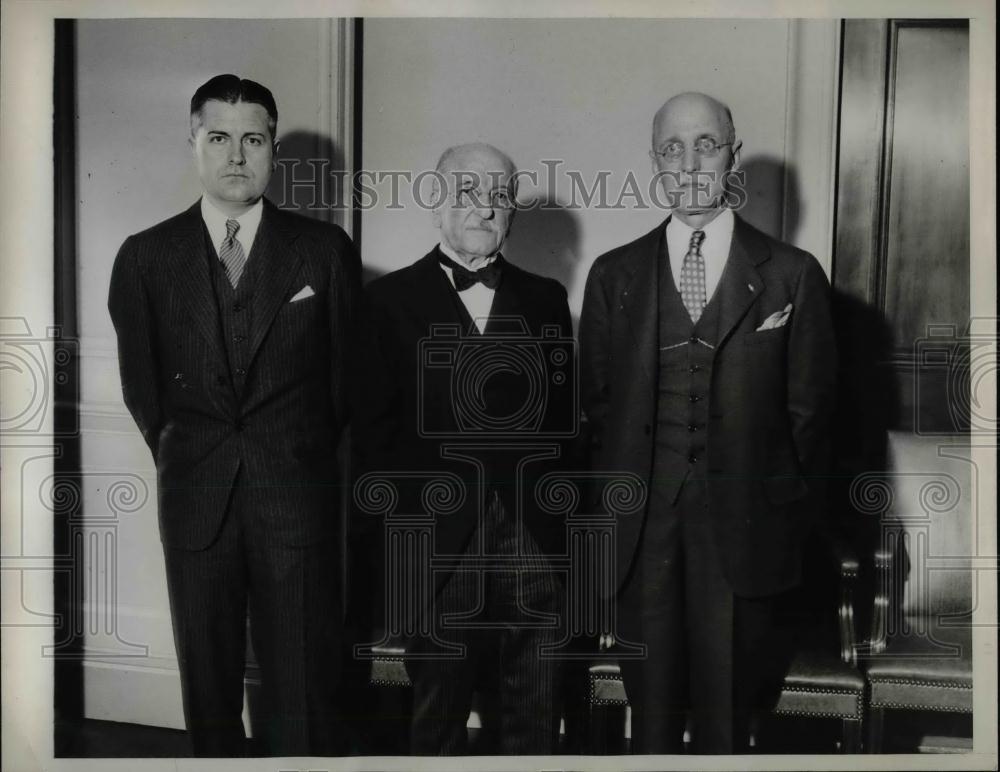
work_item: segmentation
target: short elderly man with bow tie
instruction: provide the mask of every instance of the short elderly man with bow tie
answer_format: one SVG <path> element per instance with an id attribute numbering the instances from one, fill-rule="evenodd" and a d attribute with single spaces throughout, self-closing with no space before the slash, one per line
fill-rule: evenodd
<path id="1" fill-rule="evenodd" d="M 667 101 L 654 116 L 652 135 L 653 168 L 672 215 L 649 233 L 596 259 L 588 277 L 580 329 L 582 400 L 592 431 L 592 460 L 596 469 L 630 471 L 649 481 L 645 513 L 620 519 L 617 530 L 617 638 L 647 646 L 646 658 L 621 660 L 624 683 L 632 709 L 632 745 L 635 753 L 680 753 L 688 706 L 693 718 L 693 749 L 702 753 L 738 753 L 747 749 L 750 716 L 768 679 L 782 674 L 767 671 L 775 653 L 767 650 L 776 598 L 799 582 L 804 536 L 823 508 L 829 425 L 834 401 L 835 357 L 827 277 L 814 257 L 755 229 L 727 207 L 727 178 L 738 164 L 740 148 L 728 107 L 703 94 L 683 93 Z"/>
<path id="2" fill-rule="evenodd" d="M 526 272 L 500 254 L 515 215 L 516 171 L 511 159 L 486 143 L 448 148 L 439 160 L 435 176 L 433 221 L 440 231 L 440 244 L 414 263 L 371 282 L 366 289 L 369 311 L 366 377 L 355 432 L 361 469 L 387 470 L 416 475 L 413 491 L 400 491 L 402 512 L 421 512 L 419 476 L 430 470 L 462 481 L 464 502 L 458 511 L 434 513 L 434 559 L 454 558 L 454 570 L 436 570 L 426 597 L 415 591 L 419 580 L 407 585 L 412 604 L 393 607 L 408 619 L 402 626 L 423 633 L 407 641 L 407 666 L 414 688 L 411 751 L 418 755 L 461 754 L 468 751 L 466 729 L 473 693 L 484 673 L 496 680 L 497 710 L 483 713 L 483 732 L 496 742 L 482 751 L 506 754 L 547 754 L 555 752 L 558 728 L 555 660 L 540 656 L 542 645 L 556 641 L 562 591 L 544 556 L 562 550 L 565 523 L 533 508 L 531 486 L 515 480 L 521 470 L 534 480 L 552 455 L 546 447 L 503 448 L 504 426 L 538 396 L 547 410 L 557 407 L 555 395 L 525 392 L 526 380 L 516 357 L 504 360 L 504 346 L 512 354 L 546 348 L 546 341 L 571 340 L 572 328 L 565 288 L 557 281 Z M 459 655 L 434 650 L 432 636 L 463 648 Z M 439 367 L 422 356 L 429 341 L 438 347 Z M 468 378 L 440 366 L 447 356 L 457 369 L 469 365 Z M 541 343 L 519 349 L 518 336 Z M 461 424 L 462 410 L 472 417 L 472 424 Z M 543 434 L 547 428 L 548 413 L 538 425 Z M 539 385 L 543 390 L 552 385 L 547 377 Z M 561 388 L 567 394 L 573 385 L 564 381 Z M 531 431 L 519 440 L 533 440 Z"/>
<path id="3" fill-rule="evenodd" d="M 347 380 L 354 311 L 360 295 L 360 264 L 350 239 L 340 228 L 278 209 L 262 197 L 275 166 L 277 107 L 268 88 L 233 75 L 218 75 L 198 88 L 190 102 L 190 143 L 204 195 L 189 210 L 128 238 L 120 249 L 112 274 L 108 306 L 116 329 L 124 400 L 152 453 L 157 468 L 159 520 L 187 727 L 197 756 L 243 756 L 247 751 L 242 718 L 248 610 L 253 647 L 261 671 L 264 711 L 262 752 L 282 756 L 328 755 L 345 749 L 336 711 L 342 629 L 336 447 L 347 420 Z"/>

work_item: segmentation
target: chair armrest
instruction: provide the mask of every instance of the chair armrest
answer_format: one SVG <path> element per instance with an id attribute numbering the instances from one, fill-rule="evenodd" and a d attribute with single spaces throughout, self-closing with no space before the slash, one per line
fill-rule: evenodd
<path id="1" fill-rule="evenodd" d="M 868 654 L 879 654 L 885 651 L 887 641 L 888 619 L 894 557 L 891 549 L 879 549 L 874 554 L 874 562 L 875 584 L 871 627 L 867 650 Z"/>
<path id="2" fill-rule="evenodd" d="M 860 571 L 860 561 L 852 545 L 840 533 L 830 532 L 827 536 L 832 558 L 839 576 L 838 617 L 839 638 L 841 658 L 846 664 L 855 664 L 857 660 L 857 642 L 855 623 L 855 592 Z"/>

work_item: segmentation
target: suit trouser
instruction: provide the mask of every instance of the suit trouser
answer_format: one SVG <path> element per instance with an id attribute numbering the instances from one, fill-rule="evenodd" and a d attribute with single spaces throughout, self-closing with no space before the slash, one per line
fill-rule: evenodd
<path id="1" fill-rule="evenodd" d="M 622 639 L 647 645 L 646 659 L 621 661 L 624 683 L 631 707 L 632 747 L 634 753 L 681 753 L 688 706 L 693 717 L 693 749 L 699 753 L 739 753 L 748 751 L 750 717 L 763 687 L 766 670 L 760 663 L 768 658 L 773 599 L 747 599 L 733 595 L 723 574 L 708 518 L 705 480 L 687 479 L 676 502 L 667 501 L 656 485 L 651 486 L 649 507 L 631 575 L 619 598 L 619 629 Z"/>
<path id="2" fill-rule="evenodd" d="M 499 557 L 493 569 L 459 568 L 447 579 L 430 610 L 437 638 L 465 647 L 461 656 L 407 659 L 407 668 L 415 689 L 410 748 L 415 755 L 460 755 L 467 751 L 466 727 L 474 692 L 482 683 L 481 674 L 491 673 L 497 678 L 495 704 L 482 716 L 483 730 L 492 745 L 485 752 L 500 754 L 543 755 L 555 753 L 558 739 L 557 685 L 558 661 L 540 655 L 540 647 L 561 640 L 562 587 L 537 545 L 526 531 L 519 550 L 515 522 L 507 516 L 498 496 L 493 496 L 481 525 L 473 533 L 462 562 L 471 561 L 479 555 Z M 425 655 L 434 652 L 428 641 L 415 641 L 409 652 Z M 462 617 L 448 622 L 447 615 Z"/>
<path id="3" fill-rule="evenodd" d="M 185 718 L 196 756 L 242 756 L 248 751 L 242 721 L 248 609 L 252 644 L 261 673 L 262 744 L 267 755 L 336 755 L 344 738 L 337 725 L 336 692 L 341 666 L 341 607 L 335 545 L 332 539 L 305 547 L 289 547 L 267 532 L 267 514 L 254 505 L 253 489 L 237 486 L 217 539 L 204 551 L 188 551 L 164 547 L 175 642 L 180 668 Z"/>

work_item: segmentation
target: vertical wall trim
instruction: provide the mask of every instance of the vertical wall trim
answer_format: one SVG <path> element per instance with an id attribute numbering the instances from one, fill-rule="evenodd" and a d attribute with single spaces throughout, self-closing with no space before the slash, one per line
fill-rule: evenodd
<path id="1" fill-rule="evenodd" d="M 887 266 L 886 265 L 890 186 L 893 143 L 894 105 L 895 100 L 896 48 L 898 29 L 897 20 L 889 20 L 885 30 L 884 97 L 882 116 L 881 157 L 877 172 L 877 216 L 873 249 L 873 269 L 870 274 L 869 296 L 878 310 L 884 315 L 885 311 Z"/>
<path id="2" fill-rule="evenodd" d="M 77 153 L 76 22 L 70 19 L 56 19 L 54 23 L 53 127 L 54 301 L 54 362 L 57 369 L 53 374 L 54 411 L 53 415 L 54 443 L 53 465 L 55 484 L 79 491 L 80 481 L 74 477 L 80 463 L 79 414 L 79 357 L 75 343 L 79 335 L 77 296 Z M 57 642 L 59 656 L 54 659 L 53 684 L 54 728 L 54 755 L 63 755 L 72 742 L 72 726 L 84 713 L 83 678 L 81 664 L 82 632 L 73 624 L 84 602 L 83 582 L 78 580 L 82 567 L 78 561 L 67 571 L 54 571 L 52 589 L 56 621 L 53 640 Z M 78 513 L 54 507 L 52 517 L 53 555 L 73 555 L 71 520 Z"/>
<path id="3" fill-rule="evenodd" d="M 782 199 L 780 231 L 781 241 L 790 241 L 793 235 L 787 231 L 791 217 L 791 205 L 790 196 L 795 194 L 793 177 L 795 173 L 789 160 L 797 156 L 796 129 L 795 122 L 797 118 L 797 79 L 799 75 L 798 59 L 799 39 L 801 32 L 801 20 L 789 19 L 786 25 L 786 69 L 784 131 L 784 160 L 782 178 Z"/>
<path id="4" fill-rule="evenodd" d="M 352 176 L 362 170 L 363 158 L 362 154 L 363 72 L 364 24 L 363 18 L 355 18 L 349 22 L 351 31 L 353 60 L 352 95 L 353 108 L 350 114 L 352 122 L 352 164 L 348 167 Z M 351 228 L 349 232 L 360 253 L 362 246 L 362 213 L 359 203 L 359 195 L 353 183 L 350 188 L 351 192 Z"/>

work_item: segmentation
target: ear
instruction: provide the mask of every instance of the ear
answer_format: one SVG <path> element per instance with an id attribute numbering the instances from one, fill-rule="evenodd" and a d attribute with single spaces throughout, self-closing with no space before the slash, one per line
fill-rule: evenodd
<path id="1" fill-rule="evenodd" d="M 276 170 L 277 166 L 277 161 L 280 148 L 280 140 L 273 140 L 272 149 L 272 171 Z"/>
<path id="2" fill-rule="evenodd" d="M 734 170 L 739 169 L 741 157 L 740 153 L 742 145 L 742 140 L 736 140 L 732 146 L 732 153 L 733 159 L 729 170 Z"/>

